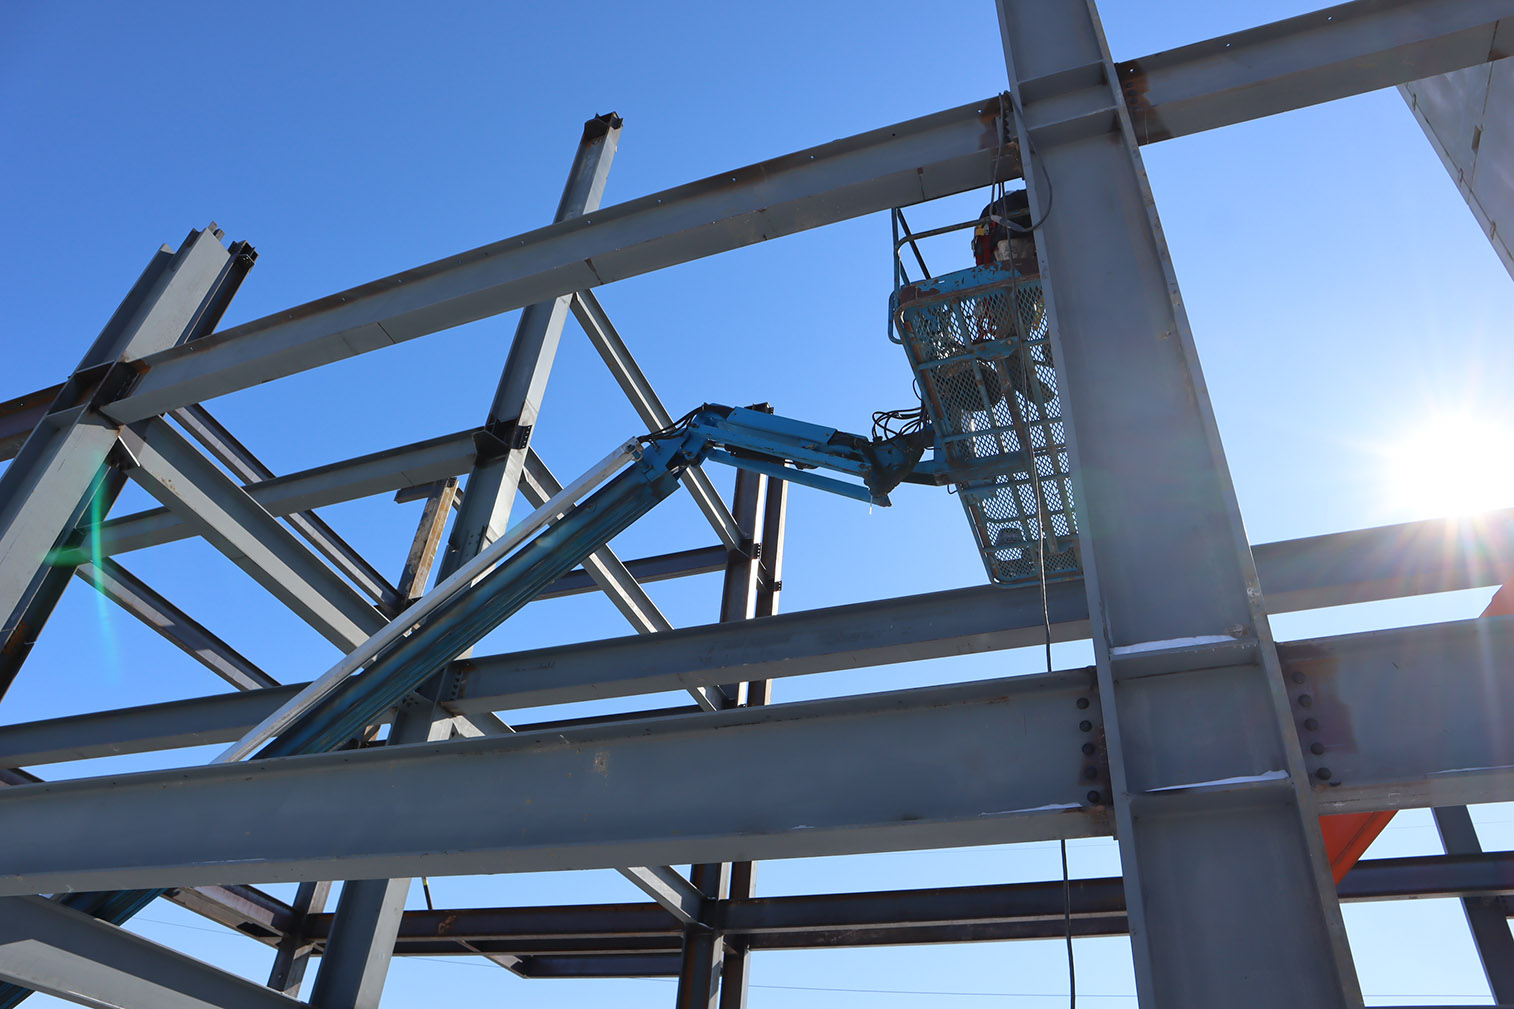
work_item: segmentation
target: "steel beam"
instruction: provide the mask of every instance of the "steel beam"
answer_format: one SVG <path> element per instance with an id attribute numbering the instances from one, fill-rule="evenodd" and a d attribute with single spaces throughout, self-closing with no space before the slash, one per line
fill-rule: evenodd
<path id="1" fill-rule="evenodd" d="M 162 419 L 156 419 L 122 432 L 121 439 L 133 459 L 129 475 L 199 532 L 207 540 L 331 642 L 345 651 L 356 647 L 384 626 L 387 620 L 338 575 L 317 558 L 242 488 L 217 468 Z"/>
<path id="2" fill-rule="evenodd" d="M 91 585 L 103 595 L 119 605 L 175 646 L 239 689 L 243 691 L 280 686 L 276 680 L 109 557 L 102 557 L 94 562 L 86 562 L 75 569 L 76 576 Z"/>
<path id="3" fill-rule="evenodd" d="M 316 944 L 306 936 L 306 927 L 311 915 L 323 912 L 332 885 L 328 882 L 307 882 L 299 883 L 291 912 L 294 919 L 291 926 L 278 940 L 276 958 L 269 977 L 268 988 L 297 998 Z"/>
<path id="4" fill-rule="evenodd" d="M 449 707 L 468 713 L 686 688 L 687 683 L 716 683 L 813 673 L 1039 644 L 1041 615 L 1037 593 L 986 586 L 779 615 L 751 625 L 705 625 L 645 638 L 623 638 L 469 659 L 461 694 Z M 1253 548 L 1271 612 L 1503 583 L 1514 551 L 1514 511 L 1466 519 L 1426 521 L 1261 545 Z M 294 686 L 245 695 L 220 695 L 0 727 L 0 765 L 28 765 L 235 740 L 294 695 Z M 1078 583 L 1057 583 L 1048 594 L 1055 639 L 1087 637 L 1086 600 Z M 1285 657 L 1296 654 L 1310 642 L 1283 645 Z"/>
<path id="5" fill-rule="evenodd" d="M 49 900 L 33 896 L 17 896 L 0 901 L 0 979 L 88 1006 L 110 1006 L 125 1009 L 290 1009 L 301 1004 L 268 989 Z"/>
<path id="6" fill-rule="evenodd" d="M 1019 177 L 1017 158 L 1001 156 L 995 97 L 731 171 L 451 257 L 225 331 L 190 349 L 152 356 L 142 386 L 109 409 L 119 421 L 132 421 L 475 320 L 750 244 L 872 213 L 980 188 L 997 172 L 1002 180 Z M 1360 0 L 1334 10 L 1342 28 L 1301 17 L 1122 65 L 1123 76 L 1145 79 L 1144 133 L 1154 139 L 1212 127 L 1375 89 L 1486 61 L 1498 20 L 1514 15 L 1506 0 L 1400 0 Z M 1227 41 L 1244 45 L 1247 60 L 1219 56 Z"/>
<path id="7" fill-rule="evenodd" d="M 1016 139 L 1026 163 L 1026 179 L 1079 518 L 1079 544 L 1105 721 L 1108 780 L 1094 773 L 1091 795 L 1110 797 L 1117 822 L 1139 1002 L 1148 1009 L 1198 1009 L 1212 1005 L 1358 1007 L 1361 999 L 1266 611 L 1186 316 L 1125 101 L 1092 0 L 997 0 Z"/>
<path id="8" fill-rule="evenodd" d="M 472 431 L 463 431 L 302 471 L 245 487 L 249 495 L 268 513 L 279 516 L 405 488 L 425 485 L 467 472 L 475 455 Z M 109 520 L 100 527 L 98 549 L 102 555 L 112 555 L 197 536 L 197 530 L 167 509 L 154 509 Z M 84 553 L 63 556 L 74 564 L 88 558 Z"/>
<path id="9" fill-rule="evenodd" d="M 1058 938 L 1065 929 L 1061 881 L 1047 881 L 906 890 L 733 899 L 715 906 L 712 922 L 724 934 L 753 949 L 795 949 Z M 395 955 L 475 955 L 475 948 L 524 955 L 591 955 L 608 953 L 677 954 L 682 940 L 680 920 L 654 904 L 638 903 L 526 907 L 413 910 L 405 914 L 395 949 Z M 1340 900 L 1353 902 L 1472 896 L 1494 898 L 1514 893 L 1514 852 L 1467 856 L 1420 856 L 1360 861 L 1339 887 Z M 1072 880 L 1070 897 L 1074 933 L 1080 935 L 1124 935 L 1127 931 L 1122 879 L 1109 877 Z M 308 936 L 318 943 L 331 926 L 331 914 L 311 916 Z"/>
<path id="10" fill-rule="evenodd" d="M 285 936 L 298 927 L 298 915 L 294 908 L 251 886 L 232 885 L 169 889 L 162 894 L 163 899 L 265 943 L 276 944 Z"/>
<path id="11" fill-rule="evenodd" d="M 217 321 L 245 271 L 236 265 L 244 256 L 250 265 L 252 251 L 241 244 L 231 253 L 220 244 L 221 233 L 213 228 L 190 233 L 176 254 L 165 246 L 153 258 L 69 378 L 46 407 L 46 411 L 0 479 L 0 677 L 0 695 L 10 685 L 72 574 L 48 556 L 58 547 L 72 545 L 107 514 L 121 487 L 120 478 L 106 469 L 106 460 L 116 443 L 116 426 L 95 414 L 95 402 L 119 393 L 135 374 L 118 363 L 176 345 Z"/>
<path id="12" fill-rule="evenodd" d="M 1501 50 L 1494 37 L 1514 29 L 1514 4 L 1501 0 L 1357 0 L 1117 65 L 1137 140 L 1145 144 L 1268 116 L 1481 64 L 1508 53 L 1511 43 L 1505 34 Z"/>
<path id="13" fill-rule="evenodd" d="M 1084 804 L 1082 744 L 1097 730 L 1098 704 L 1080 709 L 1074 701 L 1091 697 L 1087 672 L 1073 672 L 617 724 L 188 768 L 116 777 L 16 786 L 0 790 L 0 814 L 11 827 L 0 837 L 0 894 L 210 883 L 511 871 L 731 861 L 1088 835 L 1108 830 L 1102 808 Z M 411 814 L 393 818 L 383 796 L 406 794 Z M 479 780 L 490 780 L 490 802 L 478 803 Z M 94 843 L 107 823 L 111 845 Z"/>
<path id="14" fill-rule="evenodd" d="M 672 630 L 671 624 L 610 547 L 604 546 L 586 558 L 583 568 L 589 579 L 600 588 L 638 633 L 647 634 Z M 521 476 L 520 491 L 533 508 L 539 508 L 562 491 L 562 486 L 542 460 L 532 452 L 526 458 Z"/>
<path id="15" fill-rule="evenodd" d="M 723 571 L 727 561 L 728 552 L 722 545 L 709 546 L 623 562 L 629 574 L 639 583 L 644 583 Z M 600 590 L 598 584 L 586 571 L 578 570 L 561 577 L 539 595 L 537 599 L 556 598 Z"/>
<path id="16" fill-rule="evenodd" d="M 1514 616 L 1499 616 L 1329 638 L 1285 649 L 1292 716 L 1305 749 L 1308 771 L 1318 785 L 1321 812 L 1345 812 L 1459 805 L 1514 799 L 1514 740 L 1505 728 L 1514 717 L 1514 678 L 1507 675 L 1514 652 Z"/>
<path id="17" fill-rule="evenodd" d="M 761 548 L 754 587 L 753 617 L 769 617 L 777 614 L 782 584 L 784 541 L 786 527 L 788 482 L 768 477 L 764 497 L 759 541 Z M 749 944 L 722 934 L 722 952 L 719 1009 L 746 1009 L 750 985 L 751 953 Z M 729 886 L 731 899 L 751 899 L 756 893 L 756 862 L 743 861 L 731 864 Z M 763 706 L 772 702 L 772 680 L 760 679 L 745 684 L 747 706 Z"/>
<path id="18" fill-rule="evenodd" d="M 560 297 L 529 304 L 521 314 L 487 419 L 476 439 L 477 451 L 438 571 L 441 579 L 449 578 L 505 532 L 527 458 L 531 432 L 535 426 L 568 310 L 568 298 Z M 327 1009 L 377 1009 L 395 933 L 410 884 L 410 879 L 363 879 L 344 885 L 337 912 L 342 926 L 322 960 L 313 991 L 314 1000 Z M 619 139 L 622 122 L 613 112 L 587 121 L 554 220 L 560 223 L 597 211 Z M 389 742 L 446 737 L 451 721 L 433 702 L 400 709 Z M 450 668 L 443 666 L 427 693 L 432 699 L 449 694 Z"/>
<path id="19" fill-rule="evenodd" d="M 649 431 L 658 431 L 671 425 L 674 420 L 657 395 L 592 291 L 584 290 L 574 293 L 571 306 L 575 317 Z M 679 478 L 728 550 L 741 550 L 744 545 L 735 519 L 701 466 L 695 465 L 686 470 Z"/>
<path id="20" fill-rule="evenodd" d="M 375 601 L 385 614 L 392 617 L 402 605 L 399 593 L 382 575 L 312 510 L 289 513 L 284 518 L 305 541 L 363 592 Z M 245 485 L 273 480 L 276 475 L 239 441 L 202 406 L 196 405 L 173 410 L 173 419 Z"/>
<path id="21" fill-rule="evenodd" d="M 731 897 L 731 862 L 725 861 L 692 864 L 689 879 L 701 895 L 701 920 L 685 925 L 675 1000 L 675 1009 L 716 1009 L 719 1003 L 726 941 L 704 921 L 704 911 Z M 736 472 L 731 510 L 741 542 L 752 544 L 746 551 L 731 551 L 723 582 L 719 618 L 722 623 L 746 622 L 755 616 L 759 568 L 757 559 L 760 528 L 765 505 L 768 476 L 741 468 Z M 709 688 L 719 707 L 733 709 L 744 702 L 745 684 L 734 682 Z M 739 782 L 727 783 L 714 778 L 705 790 L 741 787 Z"/>
<path id="22" fill-rule="evenodd" d="M 1506 908 L 1502 900 L 1485 895 L 1462 896 L 1462 905 L 1490 991 L 1496 1002 L 1503 1004 L 1514 1003 L 1514 937 L 1511 933 Z M 1481 855 L 1482 849 L 1475 827 L 1466 806 L 1436 807 L 1433 811 L 1434 820 L 1444 848 L 1448 855 L 1465 856 Z"/>

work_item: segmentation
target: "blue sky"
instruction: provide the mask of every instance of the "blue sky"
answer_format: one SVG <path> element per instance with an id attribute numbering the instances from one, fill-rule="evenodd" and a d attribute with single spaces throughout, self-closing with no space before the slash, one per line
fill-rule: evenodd
<path id="1" fill-rule="evenodd" d="M 564 2 L 514 11 L 505 5 L 7 5 L 0 15 L 0 225 L 0 302 L 7 306 L 3 398 L 63 379 L 155 248 L 213 220 L 262 254 L 226 321 L 242 321 L 549 222 L 584 118 L 614 109 L 627 121 L 604 201 L 611 204 L 737 166 L 987 96 L 1005 85 L 992 3 L 633 5 Z M 1397 93 L 1390 90 L 1143 149 L 1252 541 L 1262 542 L 1440 514 L 1446 487 L 1514 506 L 1508 486 L 1468 486 L 1468 474 L 1501 471 L 1511 449 L 1514 289 Z M 772 402 L 782 414 L 863 431 L 873 409 L 909 405 L 909 371 L 881 327 L 890 283 L 887 215 L 878 215 L 609 286 L 599 295 L 674 415 L 700 402 Z M 279 473 L 472 426 L 482 420 L 513 329 L 514 315 L 478 323 L 212 402 L 211 410 Z M 983 574 L 957 502 L 943 494 L 905 488 L 890 511 L 799 489 L 792 497 L 784 607 L 791 610 L 982 582 Z M 1023 943 L 935 949 L 834 951 L 759 955 L 752 1006 L 1054 1006 L 1064 998 L 795 990 L 799 988 L 1048 994 L 1066 990 L 1059 944 Z M 213 692 L 220 682 L 79 586 L 71 590 L 0 713 L 7 722 Z M 329 666 L 335 652 L 203 543 L 178 543 L 121 560 L 280 679 L 301 680 Z M 1362 986 L 1376 1004 L 1487 1000 L 1454 903 L 1347 907 Z M 1057 872 L 1055 845 L 764 863 L 764 894 L 1049 878 Z M 642 426 L 571 321 L 533 444 L 565 479 Z M 672 986 L 662 981 L 524 982 L 493 966 L 454 960 L 396 962 L 384 1004 L 396 1008 L 503 992 L 518 1006 L 602 1002 L 666 1006 Z M 1115 59 L 1126 59 L 1302 12 L 1311 2 L 1108 2 L 1102 12 Z M 1039 655 L 1013 653 L 783 681 L 779 700 L 1035 670 Z M 433 882 L 441 904 L 639 899 L 619 877 L 599 872 Z M 1282 639 L 1476 615 L 1488 591 L 1279 617 Z M 490 652 L 627 632 L 607 602 L 589 596 L 537 604 L 488 638 Z M 382 498 L 327 509 L 326 518 L 392 578 L 398 576 L 419 509 Z M 262 980 L 268 951 L 159 902 L 134 924 L 147 934 Z M 623 557 L 703 545 L 711 538 L 693 505 L 677 497 L 615 542 Z M 1080 941 L 1080 991 L 1092 1006 L 1134 1005 L 1125 941 Z M 718 578 L 654 585 L 652 595 L 679 627 L 715 619 Z M 1402 815 L 1373 854 L 1439 852 L 1427 815 Z M 917 229 L 964 219 L 983 205 L 976 192 L 908 212 Z M 1074 874 L 1117 872 L 1109 841 L 1073 842 Z M 1484 810 L 1485 845 L 1509 846 L 1514 810 Z M 965 242 L 952 237 L 927 250 L 938 271 L 967 263 Z M 146 765 L 140 761 L 47 767 L 55 777 Z M 1086 646 L 1059 648 L 1059 666 L 1086 660 Z M 148 503 L 132 489 L 118 511 Z"/>

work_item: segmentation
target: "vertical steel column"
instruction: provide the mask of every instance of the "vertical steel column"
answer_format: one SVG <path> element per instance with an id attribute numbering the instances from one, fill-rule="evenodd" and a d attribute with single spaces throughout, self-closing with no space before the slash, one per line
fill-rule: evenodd
<path id="1" fill-rule="evenodd" d="M 1106 787 L 1093 766 L 1088 803 L 1114 802 L 1139 998 L 1150 1009 L 1362 1005 L 1319 831 L 1308 775 L 1330 779 L 1328 766 L 1305 766 L 1291 705 L 1307 703 L 1308 687 L 1285 684 L 1179 291 L 1118 80 L 1092 0 L 997 0 L 1011 93 L 1002 100 L 1013 129 L 1005 155 L 1023 157 L 1067 423 L 1110 777 Z"/>
<path id="2" fill-rule="evenodd" d="M 523 309 L 485 427 L 475 437 L 477 452 L 437 577 L 446 579 L 504 531 L 516 495 L 529 444 L 568 310 L 569 296 Z M 325 1009 L 376 1009 L 411 883 L 410 879 L 349 881 L 344 886 L 311 1000 Z M 587 121 L 554 221 L 566 220 L 598 209 L 623 122 L 612 112 Z M 392 743 L 447 737 L 452 724 L 450 717 L 439 716 L 434 706 L 418 705 L 400 710 L 389 737 Z M 432 687 L 433 700 L 446 693 L 439 682 Z"/>
<path id="3" fill-rule="evenodd" d="M 476 438 L 478 453 L 464 488 L 464 499 L 447 546 L 439 574 L 444 579 L 505 530 L 529 444 L 572 298 L 566 296 L 524 308 L 483 430 Z M 559 222 L 598 210 L 618 142 L 623 120 L 613 113 L 588 120 L 554 222 Z"/>
<path id="4" fill-rule="evenodd" d="M 761 617 L 774 615 L 778 612 L 782 580 L 782 566 L 788 483 L 781 479 L 768 478 L 761 536 L 760 570 L 754 616 Z M 726 941 L 721 968 L 719 1009 L 746 1009 L 750 976 L 751 953 L 745 942 L 733 943 Z M 729 890 L 732 900 L 755 897 L 755 862 L 732 863 Z M 771 679 L 747 683 L 747 706 L 767 705 L 771 700 Z"/>
<path id="5" fill-rule="evenodd" d="M 125 481 L 104 464 L 116 441 L 118 426 L 95 413 L 94 404 L 120 392 L 135 376 L 119 363 L 172 347 L 214 326 L 256 255 L 242 242 L 229 251 L 220 244 L 222 233 L 213 227 L 191 232 L 176 254 L 165 246 L 154 256 L 0 478 L 0 616 L 0 696 L 6 691 L 71 577 L 71 568 L 53 568 L 44 561 L 53 549 L 84 536 L 94 520 L 103 519 Z"/>
<path id="6" fill-rule="evenodd" d="M 294 929 L 279 942 L 274 963 L 267 986 L 281 993 L 297 998 L 313 951 L 313 944 L 304 935 L 308 916 L 323 911 L 329 895 L 331 882 L 300 882 L 292 905 L 298 917 Z"/>
<path id="7" fill-rule="evenodd" d="M 768 477 L 742 469 L 737 471 L 732 512 L 744 540 L 755 544 L 749 555 L 731 550 L 723 583 L 720 622 L 752 619 L 756 612 L 760 567 L 757 557 L 762 551 L 756 547 L 758 526 L 766 500 Z M 716 1009 L 724 956 L 724 939 L 706 924 L 702 912 L 701 920 L 685 927 L 676 1001 L 677 1009 Z M 731 865 L 727 863 L 692 865 L 690 879 L 705 897 L 705 904 L 730 898 Z M 744 684 L 723 684 L 716 696 L 725 708 L 734 707 L 741 703 Z"/>
<path id="8" fill-rule="evenodd" d="M 1511 934 L 1502 899 L 1497 897 L 1462 897 L 1461 902 L 1494 1002 L 1501 1005 L 1514 1004 L 1514 938 Z M 1482 849 L 1467 806 L 1436 807 L 1432 812 L 1446 855 L 1469 855 L 1482 853 Z"/>

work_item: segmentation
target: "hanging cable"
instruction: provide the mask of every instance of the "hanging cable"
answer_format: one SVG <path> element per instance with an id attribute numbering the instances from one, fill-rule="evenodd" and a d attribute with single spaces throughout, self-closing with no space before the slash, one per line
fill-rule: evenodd
<path id="1" fill-rule="evenodd" d="M 1046 673 L 1053 673 L 1052 636 L 1045 551 L 1048 519 L 1038 465 L 1033 445 L 1028 443 L 1025 447 L 1036 505 L 1038 578 L 1043 620 Z M 1072 929 L 1070 874 L 1066 838 L 1059 840 L 1063 890 L 1064 936 L 1068 969 L 1069 1003 L 1071 1009 L 1076 1009 L 1076 969 Z M 1009 124 L 1005 111 L 1006 97 L 1013 106 L 1019 123 L 1024 125 L 1024 117 L 1016 96 L 1007 91 L 1000 93 L 1001 133 L 999 149 L 995 157 L 993 186 L 994 208 L 1006 197 L 1003 181 L 998 178 L 998 165 Z M 1039 221 L 1032 221 L 1027 227 L 1017 224 L 1006 217 L 1003 222 L 1013 233 L 1030 234 L 1040 228 L 1049 217 L 1052 207 L 1052 184 L 1048 174 L 1046 180 L 1046 208 Z M 1029 161 L 1032 166 L 1040 164 L 1029 131 L 1024 130 L 1029 146 Z M 1012 270 L 1012 304 L 1018 306 L 1018 270 Z M 1033 359 L 1025 347 L 1027 374 L 1033 374 Z M 1024 325 L 1019 319 L 1017 307 L 1017 325 Z"/>

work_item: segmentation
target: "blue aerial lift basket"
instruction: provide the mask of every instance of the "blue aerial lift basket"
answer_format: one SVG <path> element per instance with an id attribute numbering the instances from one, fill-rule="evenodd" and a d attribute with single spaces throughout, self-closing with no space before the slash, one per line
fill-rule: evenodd
<path id="1" fill-rule="evenodd" d="M 967 476 L 955 484 L 992 582 L 1009 585 L 1039 582 L 1043 547 L 1046 578 L 1057 579 L 1080 574 L 1068 455 L 1040 279 L 1020 274 L 1008 263 L 993 263 L 897 287 L 890 304 L 895 339 L 907 352 L 924 408 L 933 425 L 938 455 Z"/>

